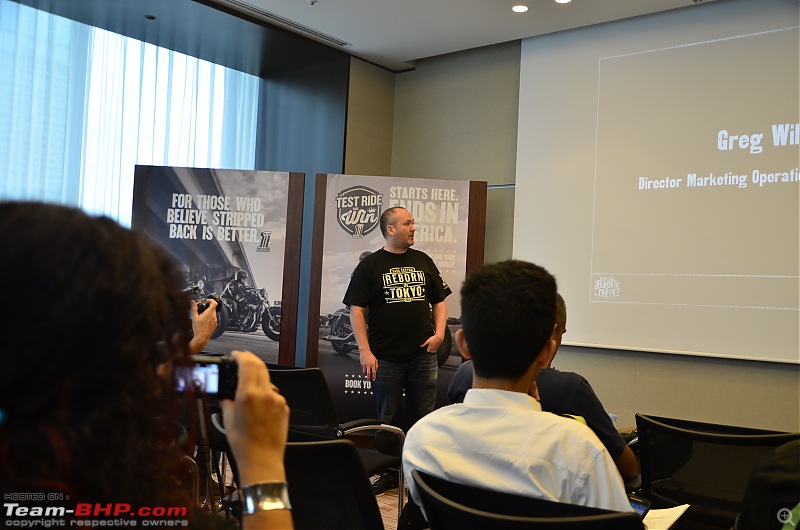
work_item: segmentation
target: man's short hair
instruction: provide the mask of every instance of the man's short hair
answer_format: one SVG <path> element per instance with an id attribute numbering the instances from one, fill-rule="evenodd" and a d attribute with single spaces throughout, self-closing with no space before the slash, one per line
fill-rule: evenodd
<path id="1" fill-rule="evenodd" d="M 566 326 L 567 314 L 567 310 L 565 302 L 563 298 L 560 293 L 556 293 L 556 317 L 555 322 L 559 327 L 560 332 L 564 332 Z"/>
<path id="2" fill-rule="evenodd" d="M 556 316 L 556 300 L 557 286 L 555 278 L 544 268 L 529 262 L 514 260 L 510 260 L 488 265 L 468 276 L 461 288 L 461 313 L 462 329 L 472 357 L 476 374 L 488 378 L 518 378 L 525 372 L 538 356 L 544 345 L 551 337 Z"/>
<path id="3" fill-rule="evenodd" d="M 396 218 L 395 214 L 398 209 L 406 209 L 402 207 L 397 206 L 389 208 L 383 211 L 380 218 L 380 229 L 385 239 L 387 236 L 387 227 L 395 222 Z"/>

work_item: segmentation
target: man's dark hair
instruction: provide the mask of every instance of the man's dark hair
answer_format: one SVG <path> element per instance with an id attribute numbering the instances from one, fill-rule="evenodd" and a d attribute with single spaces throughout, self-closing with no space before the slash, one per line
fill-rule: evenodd
<path id="1" fill-rule="evenodd" d="M 555 278 L 545 269 L 532 263 L 516 260 L 509 260 L 486 266 L 468 276 L 461 288 L 461 314 L 462 328 L 472 356 L 476 374 L 488 378 L 516 378 L 521 376 L 535 360 L 544 345 L 551 337 L 555 320 L 557 284 Z"/>
<path id="2" fill-rule="evenodd" d="M 396 207 L 392 207 L 382 212 L 380 219 L 380 229 L 385 239 L 387 236 L 387 226 L 394 223 L 396 218 L 394 213 L 399 209 L 406 209 L 401 207 L 397 206 Z"/>
<path id="3" fill-rule="evenodd" d="M 562 334 L 565 330 L 565 326 L 567 318 L 567 310 L 565 302 L 562 296 L 558 292 L 556 295 L 556 317 L 555 322 L 559 327 Z"/>

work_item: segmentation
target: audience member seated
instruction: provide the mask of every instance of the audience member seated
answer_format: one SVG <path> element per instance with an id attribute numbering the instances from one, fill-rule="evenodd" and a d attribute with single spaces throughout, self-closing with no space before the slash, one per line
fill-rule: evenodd
<path id="1" fill-rule="evenodd" d="M 616 429 L 608 414 L 587 380 L 581 375 L 570 372 L 563 372 L 551 367 L 552 358 L 536 377 L 536 385 L 542 410 L 556 414 L 580 416 L 604 444 L 625 481 L 632 481 L 638 477 L 638 467 L 635 456 Z M 473 363 L 469 360 L 461 363 L 448 389 L 448 396 L 450 403 L 460 403 L 473 382 Z M 557 342 L 553 358 L 561 344 L 563 336 L 566 332 L 567 312 L 566 304 L 560 294 L 557 294 L 556 321 L 552 337 Z"/>
<path id="2" fill-rule="evenodd" d="M 489 265 L 469 276 L 461 288 L 462 329 L 456 333 L 455 339 L 464 357 L 474 361 L 474 386 L 466 392 L 463 404 L 443 407 L 424 417 L 408 430 L 403 452 L 403 468 L 412 498 L 421 506 L 419 494 L 411 476 L 413 470 L 418 469 L 451 481 L 555 501 L 626 512 L 632 511 L 621 477 L 607 449 L 587 426 L 575 420 L 542 411 L 541 406 L 528 393 L 541 368 L 547 365 L 557 346 L 552 336 L 556 309 L 556 281 L 545 269 L 531 263 L 512 260 Z"/>
<path id="3" fill-rule="evenodd" d="M 173 442 L 173 426 L 178 414 L 173 371 L 188 377 L 189 353 L 203 348 L 217 321 L 213 307 L 199 316 L 171 272 L 176 268 L 162 251 L 147 243 L 143 236 L 122 227 L 108 218 L 93 218 L 76 209 L 44 204 L 0 202 L 0 240 L 4 253 L 1 268 L 4 279 L 4 332 L 0 350 L 0 491 L 16 495 L 19 504 L 5 516 L 29 518 L 49 506 L 60 505 L 67 509 L 89 506 L 90 513 L 80 523 L 107 523 L 114 518 L 110 509 L 143 509 L 157 517 L 156 507 L 176 508 L 175 514 L 193 528 L 217 528 L 235 524 L 197 509 L 191 490 L 175 483 L 184 449 Z M 286 488 L 283 458 L 287 438 L 289 410 L 283 397 L 272 388 L 266 365 L 250 352 L 233 352 L 240 377 L 235 399 L 222 402 L 232 447 L 240 465 L 244 484 L 262 483 L 262 490 Z M 258 511 L 244 517 L 244 525 L 253 528 L 292 528 L 291 512 L 286 508 Z M 189 344 L 190 316 L 195 317 L 193 345 Z M 123 520 L 135 522 L 128 511 Z M 277 501 L 271 507 L 283 508 Z"/>
<path id="4" fill-rule="evenodd" d="M 753 470 L 745 490 L 741 512 L 736 521 L 735 530 L 746 530 L 795 529 L 800 521 L 800 439 L 782 445 L 762 460 Z"/>

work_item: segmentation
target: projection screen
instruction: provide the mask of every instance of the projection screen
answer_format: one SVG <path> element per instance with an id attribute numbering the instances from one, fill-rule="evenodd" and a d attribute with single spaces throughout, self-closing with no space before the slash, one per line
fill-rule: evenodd
<path id="1" fill-rule="evenodd" d="M 568 307 L 568 324 L 564 342 L 573 345 L 800 363 L 800 123 L 798 2 L 794 0 L 720 2 L 527 40 L 522 43 L 515 217 L 514 256 L 544 265 L 556 276 Z"/>

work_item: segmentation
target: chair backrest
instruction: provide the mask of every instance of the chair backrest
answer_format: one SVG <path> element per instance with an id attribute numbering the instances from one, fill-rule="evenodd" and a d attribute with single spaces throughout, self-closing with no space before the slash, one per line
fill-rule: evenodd
<path id="1" fill-rule="evenodd" d="M 682 504 L 691 505 L 681 518 L 731 529 L 740 510 L 747 481 L 755 464 L 775 448 L 800 437 L 800 433 L 787 433 L 636 414 L 642 482 L 641 495 L 652 501 L 654 508 L 665 508 Z"/>
<path id="2" fill-rule="evenodd" d="M 331 394 L 323 372 L 318 368 L 273 369 L 270 365 L 270 376 L 272 383 L 276 385 L 286 400 L 290 408 L 290 432 L 296 431 L 309 434 L 318 438 L 337 438 L 338 419 Z"/>
<path id="3" fill-rule="evenodd" d="M 288 443 L 286 448 L 285 465 L 295 528 L 299 530 L 317 530 L 321 529 L 336 530 L 384 530 L 384 525 L 376 499 L 354 443 L 348 440 L 339 440 Z"/>
<path id="4" fill-rule="evenodd" d="M 614 512 L 595 508 L 555 502 L 451 482 L 414 469 L 412 476 L 419 493 L 431 530 L 451 530 L 467 528 L 485 528 L 493 530 L 542 529 L 607 530 L 643 530 L 643 524 L 637 514 Z"/>

